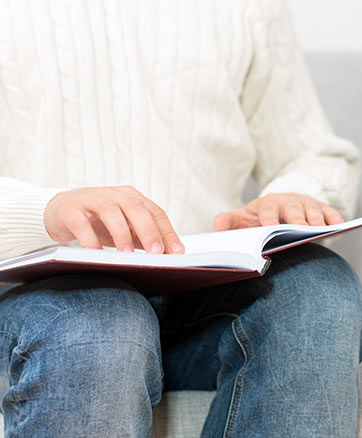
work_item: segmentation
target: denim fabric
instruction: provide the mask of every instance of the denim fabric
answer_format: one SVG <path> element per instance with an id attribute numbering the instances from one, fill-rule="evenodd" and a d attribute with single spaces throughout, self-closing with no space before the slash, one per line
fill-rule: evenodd
<path id="1" fill-rule="evenodd" d="M 273 255 L 273 262 L 268 273 L 261 278 L 149 299 L 115 277 L 98 274 L 77 274 L 55 277 L 19 286 L 3 292 L 0 298 L 0 378 L 3 395 L 1 406 L 5 420 L 6 438 L 148 437 L 152 426 L 152 409 L 160 400 L 163 384 L 165 390 L 192 389 L 217 390 L 202 432 L 202 437 L 295 438 L 355 438 L 359 390 L 359 371 L 361 332 L 361 284 L 349 265 L 334 253 L 318 245 L 309 244 Z"/>
<path id="2" fill-rule="evenodd" d="M 5 437 L 40 438 L 80 438 L 145 437 L 150 435 L 152 420 L 152 406 L 159 402 L 162 392 L 162 370 L 158 323 L 155 313 L 146 299 L 121 281 L 110 276 L 88 274 L 56 277 L 17 287 L 6 293 L 0 299 L 0 375 L 3 389 L 7 390 L 1 403 L 5 424 Z"/>

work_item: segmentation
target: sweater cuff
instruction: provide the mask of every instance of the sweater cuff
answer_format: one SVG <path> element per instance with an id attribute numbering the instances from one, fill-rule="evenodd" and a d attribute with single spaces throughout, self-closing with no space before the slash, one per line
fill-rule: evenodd
<path id="1" fill-rule="evenodd" d="M 318 178 L 313 175 L 308 175 L 307 178 L 304 171 L 297 171 L 292 174 L 286 174 L 271 181 L 262 191 L 258 197 L 262 197 L 274 193 L 297 193 L 303 195 L 308 195 L 325 204 L 329 204 L 329 200 L 324 188 L 323 184 Z"/>
<path id="2" fill-rule="evenodd" d="M 33 188 L 30 190 L 21 190 L 8 195 L 0 207 L 0 240 L 2 243 L 0 247 L 0 259 L 10 258 L 48 246 L 59 244 L 51 238 L 46 229 L 44 222 L 44 211 L 49 201 L 56 195 L 61 192 L 69 190 L 68 188 L 64 189 Z"/>

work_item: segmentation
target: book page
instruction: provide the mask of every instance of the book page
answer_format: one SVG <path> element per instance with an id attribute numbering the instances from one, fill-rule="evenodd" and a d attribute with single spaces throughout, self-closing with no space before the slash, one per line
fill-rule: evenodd
<path id="1" fill-rule="evenodd" d="M 195 253 L 225 251 L 237 251 L 257 257 L 287 246 L 293 243 L 299 242 L 323 235 L 326 236 L 337 232 L 355 228 L 362 226 L 362 218 L 334 225 L 324 226 L 317 226 L 286 224 L 224 231 L 182 236 L 180 237 L 185 246 L 185 252 L 190 254 Z"/>
<path id="2" fill-rule="evenodd" d="M 209 252 L 232 251 L 248 254 L 257 258 L 260 258 L 263 245 L 265 240 L 270 232 L 267 227 L 258 227 L 254 228 L 249 228 L 234 230 L 223 231 L 199 234 L 179 236 L 185 247 L 185 253 L 189 254 Z"/>

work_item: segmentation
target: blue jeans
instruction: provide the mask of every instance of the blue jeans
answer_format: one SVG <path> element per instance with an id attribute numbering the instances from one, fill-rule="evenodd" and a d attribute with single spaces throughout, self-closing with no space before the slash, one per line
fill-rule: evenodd
<path id="1" fill-rule="evenodd" d="M 359 391 L 359 373 L 361 330 L 361 284 L 347 263 L 334 253 L 318 245 L 309 244 L 273 255 L 273 262 L 269 271 L 264 277 L 167 296 L 148 299 L 121 280 L 108 274 L 76 274 L 60 276 L 2 289 L 0 299 L 0 364 L 1 408 L 4 415 L 6 438 L 104 438 L 149 437 L 152 425 L 152 408 L 159 403 L 163 390 L 192 389 L 217 390 L 202 432 L 202 437 L 293 438 L 355 438 Z"/>

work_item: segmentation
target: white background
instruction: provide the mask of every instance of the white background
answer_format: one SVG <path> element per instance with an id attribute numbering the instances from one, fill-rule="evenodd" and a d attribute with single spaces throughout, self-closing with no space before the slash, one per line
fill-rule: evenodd
<path id="1" fill-rule="evenodd" d="M 308 51 L 362 51 L 362 0 L 289 0 L 290 8 L 295 24 L 299 40 L 303 48 Z"/>

